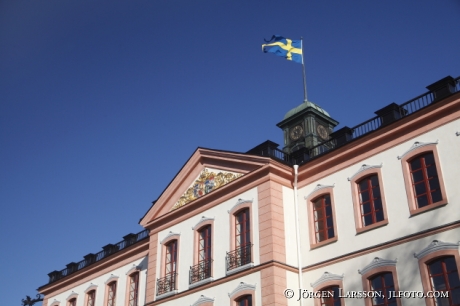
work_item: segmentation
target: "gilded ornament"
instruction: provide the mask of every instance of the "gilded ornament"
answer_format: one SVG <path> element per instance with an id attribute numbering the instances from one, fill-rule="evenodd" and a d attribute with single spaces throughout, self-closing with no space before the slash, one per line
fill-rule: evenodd
<path id="1" fill-rule="evenodd" d="M 179 199 L 173 207 L 172 210 L 174 210 L 202 196 L 207 194 L 212 191 L 219 188 L 240 177 L 242 174 L 227 172 L 220 172 L 216 174 L 215 172 L 210 172 L 205 168 L 200 174 L 198 178 L 194 183 Z"/>

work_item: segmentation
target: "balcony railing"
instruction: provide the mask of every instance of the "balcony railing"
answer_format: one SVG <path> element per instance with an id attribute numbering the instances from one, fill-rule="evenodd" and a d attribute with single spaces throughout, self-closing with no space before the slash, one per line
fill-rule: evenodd
<path id="1" fill-rule="evenodd" d="M 290 165 L 297 164 L 302 164 L 314 158 L 322 155 L 332 150 L 381 128 L 393 122 L 397 121 L 414 113 L 452 94 L 460 92 L 460 77 L 455 78 L 447 77 L 427 87 L 429 91 L 404 103 L 400 104 L 393 103 L 382 109 L 376 112 L 378 115 L 366 121 L 351 128 L 345 127 L 347 133 L 338 135 L 331 134 L 331 139 L 322 142 L 313 147 L 307 148 L 303 148 L 290 154 L 284 152 L 278 149 L 278 144 L 268 141 L 265 142 L 245 153 L 257 155 L 267 156 Z"/>
<path id="2" fill-rule="evenodd" d="M 149 230 L 144 230 L 136 234 L 130 234 L 124 237 L 125 239 L 118 243 L 114 244 L 110 244 L 104 247 L 103 250 L 95 254 L 90 253 L 84 257 L 85 259 L 77 263 L 71 263 L 67 265 L 67 268 L 60 271 L 54 271 L 48 274 L 49 278 L 48 284 L 52 283 L 61 279 L 84 268 L 108 257 L 140 241 L 149 237 Z"/>
<path id="3" fill-rule="evenodd" d="M 189 284 L 192 284 L 209 278 L 213 275 L 211 273 L 212 259 L 208 259 L 210 260 L 203 261 L 196 265 L 190 267 L 189 278 Z"/>
<path id="4" fill-rule="evenodd" d="M 227 271 L 229 271 L 245 265 L 248 264 L 252 263 L 252 258 L 251 254 L 252 250 L 252 244 L 247 244 L 243 246 L 238 248 L 233 251 L 229 252 L 227 252 L 226 261 L 226 265 Z"/>
<path id="5" fill-rule="evenodd" d="M 159 296 L 167 293 L 176 290 L 176 279 L 177 273 L 173 273 L 161 278 L 157 279 L 157 296 Z"/>

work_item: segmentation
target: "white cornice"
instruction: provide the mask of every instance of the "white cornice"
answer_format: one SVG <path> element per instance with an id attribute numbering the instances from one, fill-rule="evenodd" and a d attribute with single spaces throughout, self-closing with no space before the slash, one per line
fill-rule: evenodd
<path id="1" fill-rule="evenodd" d="M 331 185 L 325 185 L 317 184 L 317 186 L 315 186 L 315 187 L 308 195 L 304 197 L 304 199 L 308 199 L 311 195 L 315 193 L 319 190 L 327 188 L 334 188 L 335 186 L 335 184 Z"/>
<path id="2" fill-rule="evenodd" d="M 190 306 L 198 306 L 204 303 L 208 303 L 208 302 L 212 303 L 214 302 L 214 298 L 207 297 L 203 295 L 201 295 L 199 299 L 194 303 Z"/>
<path id="3" fill-rule="evenodd" d="M 170 231 L 166 237 L 161 240 L 160 244 L 164 244 L 164 242 L 171 238 L 173 236 L 180 236 L 180 233 L 177 233 Z"/>
<path id="4" fill-rule="evenodd" d="M 74 292 L 73 290 L 68 297 L 65 299 L 68 301 L 73 298 L 77 298 L 78 297 L 78 293 Z"/>
<path id="5" fill-rule="evenodd" d="M 239 198 L 241 199 L 238 199 L 237 203 L 229 210 L 228 211 L 229 215 L 230 213 L 230 212 L 234 211 L 240 206 L 246 203 L 251 203 L 253 202 L 252 198 L 251 200 L 246 200 Z"/>
<path id="6" fill-rule="evenodd" d="M 414 257 L 418 259 L 420 259 L 434 252 L 442 250 L 458 250 L 459 243 L 452 243 L 444 242 L 437 240 L 433 240 L 428 246 L 418 253 L 414 253 Z"/>
<path id="7" fill-rule="evenodd" d="M 90 284 L 86 289 L 84 292 L 87 293 L 92 290 L 98 289 L 97 288 L 98 286 L 92 283 L 90 283 Z"/>
<path id="8" fill-rule="evenodd" d="M 106 285 L 113 281 L 117 281 L 119 277 L 115 275 L 111 274 L 109 278 L 106 280 L 104 284 Z"/>
<path id="9" fill-rule="evenodd" d="M 372 270 L 380 267 L 387 266 L 395 266 L 397 262 L 397 259 L 393 260 L 388 260 L 377 257 L 375 257 L 370 264 L 369 264 L 361 270 L 358 270 L 358 272 L 362 275 L 363 275 Z"/>
<path id="10" fill-rule="evenodd" d="M 364 171 L 370 169 L 377 169 L 382 167 L 383 165 L 383 163 L 379 164 L 381 165 L 371 165 L 363 164 L 359 170 L 354 174 L 350 177 L 346 179 L 348 179 L 348 181 L 350 181 L 359 174 Z"/>
<path id="11" fill-rule="evenodd" d="M 400 156 L 396 157 L 399 159 L 401 159 L 410 152 L 418 148 L 430 145 L 436 145 L 438 144 L 438 140 L 434 141 L 436 142 L 414 142 L 414 144 L 405 152 Z"/>
<path id="12" fill-rule="evenodd" d="M 204 223 L 202 222 L 210 221 L 214 221 L 214 218 L 211 218 L 203 216 L 202 217 L 195 226 L 192 227 L 192 230 L 194 230 L 198 228 L 199 228 L 200 224 Z"/>
<path id="13" fill-rule="evenodd" d="M 228 295 L 230 298 L 231 299 L 239 292 L 245 290 L 250 290 L 255 291 L 256 287 L 256 285 L 253 285 L 242 282 L 240 282 L 240 284 L 230 293 L 228 293 Z"/>
<path id="14" fill-rule="evenodd" d="M 328 272 L 325 272 L 320 278 L 313 283 L 310 283 L 310 285 L 314 288 L 316 288 L 325 282 L 335 280 L 342 281 L 344 276 L 342 273 L 342 275 L 332 274 Z"/>

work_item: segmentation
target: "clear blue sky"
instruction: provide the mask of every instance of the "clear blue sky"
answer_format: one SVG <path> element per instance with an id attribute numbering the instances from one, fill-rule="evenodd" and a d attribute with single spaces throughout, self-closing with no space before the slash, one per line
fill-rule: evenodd
<path id="1" fill-rule="evenodd" d="M 110 1 L 88 0 L 0 0 L 0 241 L 1 305 L 20 306 L 20 300 L 48 281 L 47 273 L 65 268 L 66 263 L 82 260 L 84 254 L 98 252 L 105 244 L 119 242 L 125 234 L 142 231 L 138 221 L 198 146 L 243 152 L 268 139 L 281 143 L 282 135 L 276 125 L 288 110 L 300 104 L 303 98 L 301 65 L 261 52 L 262 41 L 276 33 L 296 40 L 303 35 L 309 100 L 319 104 L 343 125 L 353 126 L 374 116 L 374 111 L 392 102 L 402 103 L 426 91 L 426 86 L 448 75 L 460 76 L 460 0 L 454 0 L 373 0 L 325 1 L 160 0 Z"/>

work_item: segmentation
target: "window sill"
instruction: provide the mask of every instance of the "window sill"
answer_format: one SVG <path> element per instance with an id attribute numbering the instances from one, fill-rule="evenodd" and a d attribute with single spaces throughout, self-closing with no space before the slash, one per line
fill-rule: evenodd
<path id="1" fill-rule="evenodd" d="M 337 235 L 336 237 L 331 238 L 314 244 L 310 244 L 310 250 L 311 250 L 330 244 L 336 242 L 338 239 Z"/>
<path id="2" fill-rule="evenodd" d="M 178 290 L 172 290 L 172 291 L 159 295 L 156 296 L 156 300 L 163 299 L 177 294 L 178 292 Z"/>
<path id="3" fill-rule="evenodd" d="M 356 231 L 356 235 L 358 235 L 365 232 L 381 227 L 385 226 L 389 223 L 387 219 L 385 219 L 383 220 L 378 222 L 361 228 L 357 228 Z"/>
<path id="4" fill-rule="evenodd" d="M 214 279 L 211 277 L 204 279 L 200 281 L 190 284 L 189 285 L 189 289 L 191 289 L 208 283 L 212 282 Z"/>
<path id="5" fill-rule="evenodd" d="M 239 272 L 253 267 L 254 265 L 253 263 L 249 263 L 249 264 L 244 265 L 228 271 L 226 271 L 226 276 L 231 275 Z"/>
<path id="6" fill-rule="evenodd" d="M 443 200 L 436 203 L 427 205 L 427 206 L 421 208 L 415 209 L 411 209 L 410 212 L 410 217 L 412 217 L 416 215 L 421 214 L 427 211 L 433 210 L 438 208 L 446 206 L 448 204 L 447 200 Z"/>

